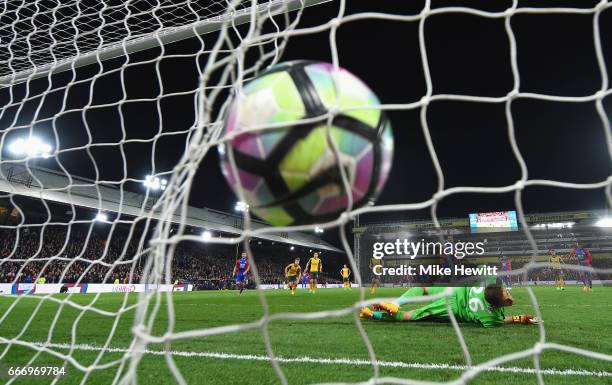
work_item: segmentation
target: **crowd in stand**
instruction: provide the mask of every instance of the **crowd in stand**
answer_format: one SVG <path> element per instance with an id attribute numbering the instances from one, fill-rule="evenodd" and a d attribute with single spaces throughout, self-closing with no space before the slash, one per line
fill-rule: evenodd
<path id="1" fill-rule="evenodd" d="M 537 285 L 546 282 L 550 283 L 555 281 L 558 276 L 558 272 L 549 266 L 544 267 L 532 268 L 527 272 L 527 278 L 522 274 L 512 275 L 509 279 L 516 284 L 521 284 L 525 282 Z M 385 276 L 380 279 L 381 283 L 403 286 L 412 286 L 418 284 L 420 279 L 425 279 L 432 278 L 432 280 L 439 283 L 444 283 L 443 279 L 419 276 L 414 277 L 400 276 Z M 577 260 L 565 257 L 564 264 L 561 269 L 565 282 L 575 281 L 580 283 L 582 279 L 581 271 L 574 269 L 579 266 Z M 612 268 L 612 258 L 594 258 L 592 265 L 593 269 L 608 269 Z M 514 259 L 510 258 L 511 262 L 511 270 L 515 272 L 525 266 L 529 261 L 529 257 L 518 257 Z M 607 274 L 594 271 L 592 274 L 593 279 L 606 280 L 612 279 L 612 274 Z M 501 263 L 493 263 L 489 262 L 483 264 L 493 267 L 498 267 L 498 275 L 503 271 Z M 466 260 L 462 260 L 461 264 L 471 267 L 476 267 L 482 265 L 478 263 L 471 263 Z"/>
<path id="2" fill-rule="evenodd" d="M 148 255 L 144 253 L 137 257 L 139 238 L 127 239 L 127 233 L 117 232 L 110 237 L 110 241 L 87 228 L 71 229 L 68 233 L 68 228 L 47 226 L 41 233 L 41 227 L 23 228 L 19 230 L 0 230 L 0 282 L 19 282 L 33 282 L 44 276 L 45 283 L 111 283 L 118 279 L 120 283 L 139 283 Z M 196 245 L 180 245 L 175 249 L 171 269 L 172 281 L 190 282 L 199 285 L 203 288 L 225 288 L 230 285 L 236 256 L 234 251 L 222 252 L 209 246 Z M 283 270 L 289 259 L 274 258 L 255 255 L 260 279 L 262 283 L 275 284 L 283 282 Z"/>
<path id="3" fill-rule="evenodd" d="M 220 289 L 229 288 L 233 285 L 232 274 L 235 263 L 234 255 L 228 257 L 223 254 L 209 255 L 204 255 L 197 251 L 197 247 L 178 249 L 173 260 L 173 275 L 179 279 L 196 284 L 199 289 Z M 286 261 L 255 255 L 259 277 L 262 283 L 267 284 L 277 284 L 283 281 L 284 274 L 283 269 Z"/>
<path id="4" fill-rule="evenodd" d="M 80 230 L 52 227 L 48 226 L 42 233 L 39 228 L 23 228 L 18 232 L 14 230 L 0 230 L 0 259 L 2 263 L 0 270 L 0 282 L 13 282 L 18 275 L 18 282 L 32 282 L 43 276 L 47 283 L 63 282 L 68 283 L 75 283 L 82 277 L 80 282 L 87 283 L 111 281 L 118 277 L 127 277 L 133 264 L 129 261 L 136 255 L 136 242 L 128 242 L 125 235 L 118 234 L 112 238 L 114 242 L 108 242 L 100 237 L 94 232 Z M 141 271 L 137 264 L 134 271 L 134 276 L 138 277 Z M 109 264 L 116 264 L 109 274 Z"/>
<path id="5" fill-rule="evenodd" d="M 110 238 L 106 234 L 100 235 L 87 226 L 80 227 L 48 226 L 43 227 L 21 228 L 18 232 L 14 229 L 0 229 L 0 282 L 34 282 L 43 276 L 46 283 L 114 283 L 117 279 L 121 283 L 140 283 L 146 261 L 149 256 L 145 253 L 138 254 L 140 238 L 128 239 L 128 233 L 119 231 L 113 233 Z M 172 281 L 190 282 L 200 289 L 218 289 L 231 288 L 233 284 L 232 271 L 235 264 L 236 249 L 220 248 L 193 243 L 177 246 L 173 254 L 171 273 Z M 290 261 L 290 256 L 278 257 L 271 257 L 254 253 L 261 283 L 284 285 L 284 268 Z M 528 272 L 528 280 L 534 282 L 555 280 L 555 273 L 549 268 L 538 268 Z M 339 282 L 334 264 L 326 263 L 326 271 L 318 280 L 322 283 L 334 283 Z M 381 282 L 406 285 L 413 284 L 405 277 L 385 277 Z M 612 259 L 594 259 L 593 264 L 595 268 L 609 268 L 612 263 Z M 567 281 L 578 280 L 580 276 L 579 272 L 566 269 L 564 273 Z M 520 269 L 528 259 L 513 259 L 512 266 L 513 270 Z M 514 282 L 523 281 L 522 277 L 513 277 Z M 251 274 L 250 281 L 252 287 L 253 279 Z M 306 264 L 304 255 L 302 265 Z"/>

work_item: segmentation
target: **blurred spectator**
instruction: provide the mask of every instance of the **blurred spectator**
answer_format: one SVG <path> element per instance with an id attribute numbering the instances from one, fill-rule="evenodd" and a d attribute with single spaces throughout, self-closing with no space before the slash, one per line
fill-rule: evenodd
<path id="1" fill-rule="evenodd" d="M 35 277 L 44 276 L 46 283 L 74 283 L 78 281 L 82 283 L 117 283 L 140 282 L 149 255 L 138 251 L 138 245 L 141 239 L 136 236 L 129 240 L 127 234 L 116 230 L 110 238 L 101 237 L 89 229 L 79 229 L 63 227 L 45 226 L 44 231 L 39 228 L 28 228 L 17 230 L 0 229 L 0 282 L 33 282 Z M 233 284 L 231 274 L 235 261 L 235 256 L 224 254 L 211 245 L 194 244 L 181 244 L 174 249 L 171 271 L 171 282 L 179 281 L 192 283 L 201 289 L 218 289 L 231 288 Z M 289 255 L 284 258 L 260 257 L 256 255 L 256 263 L 260 280 L 264 284 L 280 284 L 284 282 L 283 268 Z M 251 288 L 255 284 L 251 275 L 249 279 Z"/>

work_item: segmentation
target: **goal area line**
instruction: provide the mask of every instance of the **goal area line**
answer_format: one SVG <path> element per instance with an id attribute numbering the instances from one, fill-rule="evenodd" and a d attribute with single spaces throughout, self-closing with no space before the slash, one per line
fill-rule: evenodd
<path id="1" fill-rule="evenodd" d="M 348 358 L 329 358 L 305 356 L 297 357 L 283 357 L 277 356 L 276 359 L 279 363 L 316 364 L 360 366 L 372 366 L 371 360 Z M 238 354 L 216 352 L 171 351 L 171 356 L 182 357 L 190 357 L 229 360 L 258 361 L 270 361 L 270 357 L 266 355 Z M 425 363 L 394 361 L 379 361 L 378 366 L 383 367 L 410 369 L 443 370 L 464 371 L 472 367 L 465 365 L 438 363 Z M 103 350 L 109 353 L 135 353 L 129 349 L 116 347 L 104 348 L 96 345 L 88 344 L 49 343 L 31 342 L 33 346 L 57 349 L 68 349 L 99 352 Z M 548 368 L 539 370 L 543 375 L 564 376 L 578 376 L 607 378 L 612 377 L 612 372 L 602 371 L 593 371 L 581 369 L 566 369 Z M 525 374 L 537 374 L 536 369 L 530 368 L 492 366 L 494 367 L 483 368 L 483 372 L 491 372 Z M 160 356 L 166 355 L 167 351 L 145 349 L 139 352 L 149 355 Z"/>

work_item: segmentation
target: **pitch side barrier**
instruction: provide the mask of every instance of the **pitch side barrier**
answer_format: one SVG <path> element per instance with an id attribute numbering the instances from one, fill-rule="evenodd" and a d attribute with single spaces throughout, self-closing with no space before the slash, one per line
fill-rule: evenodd
<path id="1" fill-rule="evenodd" d="M 541 281 L 537 281 L 537 284 L 532 280 L 519 283 L 515 281 L 512 283 L 513 287 L 523 287 L 528 286 L 532 287 L 543 286 L 551 286 L 555 285 L 555 281 L 549 280 Z M 380 285 L 381 287 L 390 288 L 404 287 L 407 288 L 418 286 L 420 285 L 413 284 L 389 283 L 385 283 Z M 592 280 L 592 285 L 612 285 L 612 280 Z M 564 280 L 566 286 L 571 286 L 576 285 L 581 286 L 583 285 L 582 281 L 576 280 Z"/>
<path id="2" fill-rule="evenodd" d="M 23 294 L 48 294 L 71 293 L 134 293 L 157 291 L 166 292 L 189 291 L 193 291 L 193 284 L 93 284 L 82 283 L 78 284 L 63 283 L 51 284 L 21 283 L 0 283 L 0 295 Z"/>
<path id="3" fill-rule="evenodd" d="M 288 289 L 287 285 L 281 284 L 263 284 L 258 287 L 265 290 L 274 289 Z M 343 284 L 339 283 L 337 284 L 328 284 L 326 285 L 318 284 L 317 289 L 343 288 Z M 351 287 L 353 288 L 357 288 L 360 286 L 357 284 L 352 282 Z M 308 289 L 309 287 L 307 283 L 308 287 L 304 288 L 302 288 L 300 283 L 297 288 L 297 289 L 301 290 L 302 289 Z"/>

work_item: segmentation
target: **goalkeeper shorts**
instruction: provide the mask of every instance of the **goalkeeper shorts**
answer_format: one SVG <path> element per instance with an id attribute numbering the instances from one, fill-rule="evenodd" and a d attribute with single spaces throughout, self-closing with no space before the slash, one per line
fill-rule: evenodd
<path id="1" fill-rule="evenodd" d="M 448 319 L 448 309 L 446 301 L 446 298 L 441 298 L 429 304 L 411 311 L 412 316 L 410 320 L 415 321 L 422 320 L 430 318 L 435 319 Z M 452 307 L 452 301 L 451 303 L 451 309 Z M 453 299 L 448 299 L 451 301 Z"/>

